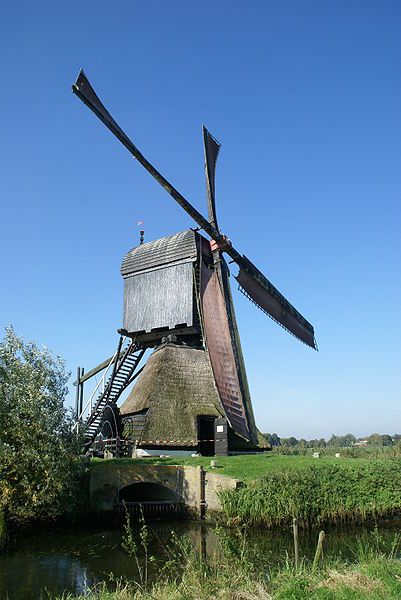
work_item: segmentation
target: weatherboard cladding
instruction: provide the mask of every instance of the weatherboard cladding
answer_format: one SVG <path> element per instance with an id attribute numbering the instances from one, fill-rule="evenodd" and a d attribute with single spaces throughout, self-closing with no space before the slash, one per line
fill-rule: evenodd
<path id="1" fill-rule="evenodd" d="M 124 257 L 121 269 L 121 273 L 123 277 L 127 277 L 134 273 L 153 269 L 170 264 L 187 260 L 192 262 L 197 260 L 197 252 L 196 233 L 191 230 L 187 230 L 171 236 L 161 238 L 138 246 L 134 248 Z"/>
<path id="2" fill-rule="evenodd" d="M 122 265 L 121 272 L 125 280 L 124 293 L 124 309 L 123 326 L 130 334 L 148 332 L 156 330 L 174 329 L 178 327 L 192 327 L 194 323 L 194 276 L 193 267 L 198 255 L 196 233 L 190 229 L 180 233 L 140 245 L 129 252 L 125 257 Z"/>
<path id="3" fill-rule="evenodd" d="M 193 283 L 193 262 L 186 262 L 154 270 L 136 273 L 125 279 L 124 292 L 124 310 L 123 327 L 130 333 L 149 332 L 155 329 L 162 328 L 173 329 L 177 326 L 193 327 L 194 319 Z"/>

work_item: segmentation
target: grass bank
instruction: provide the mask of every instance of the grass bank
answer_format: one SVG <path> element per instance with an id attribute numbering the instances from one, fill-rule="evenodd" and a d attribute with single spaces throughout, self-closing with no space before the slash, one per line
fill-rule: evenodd
<path id="1" fill-rule="evenodd" d="M 360 458 L 325 456 L 315 460 L 312 455 L 283 455 L 270 452 L 252 455 L 241 455 L 222 457 L 217 457 L 218 468 L 211 468 L 211 457 L 179 458 L 181 457 L 133 459 L 126 458 L 106 460 L 102 459 L 91 459 L 91 468 L 100 468 L 112 465 L 146 465 L 150 464 L 159 465 L 178 465 L 203 466 L 206 470 L 216 472 L 220 474 L 239 479 L 246 482 L 250 482 L 261 478 L 271 473 L 292 470 L 302 470 L 308 466 L 323 465 L 338 465 L 342 467 L 351 466 L 357 468 L 371 463 L 371 458 Z M 399 464 L 401 469 L 401 458 Z"/>
<path id="2" fill-rule="evenodd" d="M 297 568 L 289 558 L 279 567 L 271 567 L 269 563 L 255 565 L 250 558 L 246 538 L 239 536 L 236 543 L 228 542 L 223 533 L 214 554 L 208 558 L 202 558 L 187 541 L 178 545 L 172 539 L 170 559 L 161 570 L 159 578 L 151 583 L 147 583 L 146 572 L 142 569 L 139 583 L 125 582 L 114 582 L 114 591 L 110 591 L 108 586 L 104 585 L 85 592 L 82 596 L 64 596 L 63 600 L 247 600 L 388 600 L 398 600 L 401 596 L 401 562 L 395 559 L 398 542 L 396 538 L 391 552 L 384 554 L 380 548 L 380 540 L 376 537 L 375 541 L 360 543 L 353 564 L 338 560 L 314 565 L 303 560 Z M 130 543 L 133 550 L 133 560 L 137 559 L 138 549 Z M 146 546 L 143 551 L 149 552 Z"/>
<path id="3" fill-rule="evenodd" d="M 275 573 L 269 581 L 251 580 L 238 574 L 229 579 L 222 575 L 220 568 L 188 569 L 180 582 L 159 583 L 146 590 L 127 584 L 120 584 L 115 592 L 110 592 L 103 586 L 78 597 L 64 596 L 62 600 L 117 600 L 288 600 L 399 600 L 401 596 L 401 570 L 400 563 L 392 559 L 384 558 L 363 562 L 356 566 L 334 565 L 316 574 L 308 567 L 304 567 L 297 573 L 285 571 Z"/>

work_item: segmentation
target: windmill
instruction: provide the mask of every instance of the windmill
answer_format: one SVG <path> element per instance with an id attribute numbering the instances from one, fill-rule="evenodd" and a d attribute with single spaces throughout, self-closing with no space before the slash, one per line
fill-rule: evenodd
<path id="1" fill-rule="evenodd" d="M 118 348 L 112 357 L 88 373 L 77 372 L 77 424 L 82 423 L 89 443 L 101 430 L 104 435 L 122 435 L 140 447 L 157 451 L 174 448 L 197 449 L 206 454 L 223 454 L 236 449 L 255 449 L 263 443 L 255 423 L 229 280 L 230 274 L 224 254 L 240 268 L 236 278 L 240 290 L 260 309 L 290 333 L 312 348 L 317 349 L 313 327 L 272 284 L 250 260 L 236 250 L 227 236 L 221 233 L 216 215 L 215 171 L 220 145 L 203 126 L 208 213 L 208 220 L 154 168 L 116 123 L 99 99 L 82 70 L 72 89 L 152 176 L 192 218 L 199 227 L 134 247 L 124 258 L 121 270 L 124 281 L 124 321 Z M 106 369 L 101 385 L 83 407 L 82 383 L 102 369 Z M 126 401 L 117 409 L 117 402 L 123 391 L 137 378 L 137 382 Z M 139 363 L 147 347 L 155 349 L 145 365 L 138 370 Z"/>

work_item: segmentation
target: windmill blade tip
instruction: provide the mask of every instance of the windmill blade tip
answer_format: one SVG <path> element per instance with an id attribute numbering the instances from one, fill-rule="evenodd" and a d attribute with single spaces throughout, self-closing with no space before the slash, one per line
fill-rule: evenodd
<path id="1" fill-rule="evenodd" d="M 72 85 L 72 91 L 75 92 L 79 90 L 80 85 L 80 83 L 81 85 L 83 80 L 87 80 L 87 77 L 83 68 L 80 68 L 79 72 L 74 83 Z"/>

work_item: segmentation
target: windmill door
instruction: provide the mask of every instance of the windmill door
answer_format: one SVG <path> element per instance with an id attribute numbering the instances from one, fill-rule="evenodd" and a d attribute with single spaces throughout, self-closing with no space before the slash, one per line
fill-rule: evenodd
<path id="1" fill-rule="evenodd" d="M 198 452 L 204 456 L 214 456 L 214 423 L 215 417 L 201 416 L 198 419 Z"/>

